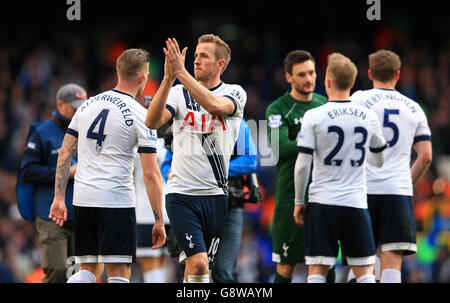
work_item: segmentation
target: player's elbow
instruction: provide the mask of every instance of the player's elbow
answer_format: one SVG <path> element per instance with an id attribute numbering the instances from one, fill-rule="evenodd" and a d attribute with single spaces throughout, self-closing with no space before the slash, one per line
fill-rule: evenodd
<path id="1" fill-rule="evenodd" d="M 430 151 L 431 152 L 427 152 L 420 155 L 419 156 L 424 166 L 428 167 L 431 164 L 432 160 L 432 152 Z"/>
<path id="2" fill-rule="evenodd" d="M 145 124 L 147 128 L 152 129 L 156 129 L 160 127 L 159 123 L 157 123 L 159 122 L 154 120 L 156 119 L 151 119 L 147 118 L 145 121 Z"/>
<path id="3" fill-rule="evenodd" d="M 159 182 L 162 178 L 161 174 L 159 170 L 150 170 L 145 172 L 144 173 L 144 179 L 148 182 L 152 183 Z"/>

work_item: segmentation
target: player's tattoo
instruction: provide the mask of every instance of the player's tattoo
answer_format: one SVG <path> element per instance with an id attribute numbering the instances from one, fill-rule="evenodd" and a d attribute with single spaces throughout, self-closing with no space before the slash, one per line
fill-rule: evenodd
<path id="1" fill-rule="evenodd" d="M 76 154 L 77 150 L 77 145 L 78 139 L 72 135 L 66 134 L 64 138 L 63 143 L 58 156 L 56 172 L 55 179 L 55 195 L 64 195 L 69 177 L 70 173 L 70 166 L 72 158 Z"/>
<path id="2" fill-rule="evenodd" d="M 153 212 L 155 220 L 156 221 L 160 219 L 159 215 L 154 211 Z"/>

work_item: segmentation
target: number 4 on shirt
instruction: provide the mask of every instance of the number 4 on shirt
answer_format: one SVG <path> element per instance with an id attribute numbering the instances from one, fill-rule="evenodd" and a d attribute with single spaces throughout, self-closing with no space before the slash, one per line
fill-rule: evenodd
<path id="1" fill-rule="evenodd" d="M 107 135 L 104 135 L 104 130 L 107 117 L 109 113 L 109 109 L 103 109 L 100 113 L 95 119 L 92 123 L 88 130 L 87 134 L 87 138 L 96 140 L 96 148 L 97 152 L 100 152 L 102 148 L 102 143 L 105 139 Z M 99 122 L 100 123 L 97 134 L 94 130 Z"/>

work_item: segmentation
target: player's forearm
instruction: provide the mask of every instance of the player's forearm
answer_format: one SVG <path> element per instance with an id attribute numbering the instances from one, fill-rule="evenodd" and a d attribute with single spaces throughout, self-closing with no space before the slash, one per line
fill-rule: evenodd
<path id="1" fill-rule="evenodd" d="M 152 129 L 156 129 L 163 125 L 166 121 L 163 120 L 164 115 L 163 114 L 168 96 L 171 88 L 174 82 L 175 81 L 164 77 L 147 111 L 146 119 L 145 120 L 145 124 L 148 128 Z"/>
<path id="2" fill-rule="evenodd" d="M 428 167 L 430 166 L 431 162 L 431 157 L 427 157 L 424 155 L 418 155 L 418 156 L 414 162 L 411 169 L 411 176 L 413 185 L 415 185 L 421 178 L 425 173 Z"/>
<path id="3" fill-rule="evenodd" d="M 177 77 L 195 101 L 203 107 L 206 111 L 212 115 L 220 115 L 231 114 L 232 110 L 227 110 L 229 106 L 229 100 L 224 100 L 214 94 L 208 89 L 199 83 L 195 78 L 190 75 L 188 71 L 184 70 L 178 73 Z"/>
<path id="4" fill-rule="evenodd" d="M 164 223 L 162 200 L 162 175 L 158 172 L 153 172 L 144 176 L 144 181 L 146 188 L 147 193 L 151 206 L 155 218 L 155 222 L 160 220 Z"/>
<path id="5" fill-rule="evenodd" d="M 69 134 L 66 134 L 63 141 L 60 152 L 58 156 L 56 171 L 55 176 L 55 197 L 64 197 L 66 190 L 68 181 L 70 176 L 70 172 L 71 160 L 76 153 L 77 147 L 77 138 Z"/>
<path id="6" fill-rule="evenodd" d="M 310 175 L 312 156 L 308 154 L 302 153 L 298 153 L 294 171 L 295 196 L 294 201 L 296 205 L 300 204 L 304 204 L 304 201 Z"/>

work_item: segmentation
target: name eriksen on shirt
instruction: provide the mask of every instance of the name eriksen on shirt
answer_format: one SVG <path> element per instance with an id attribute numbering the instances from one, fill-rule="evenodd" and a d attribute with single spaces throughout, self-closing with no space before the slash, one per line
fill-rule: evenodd
<path id="1" fill-rule="evenodd" d="M 362 119 L 365 120 L 367 115 L 366 113 L 356 108 L 348 107 L 344 108 L 338 108 L 328 112 L 328 116 L 332 119 L 335 119 L 336 117 L 345 116 L 354 116 Z"/>

